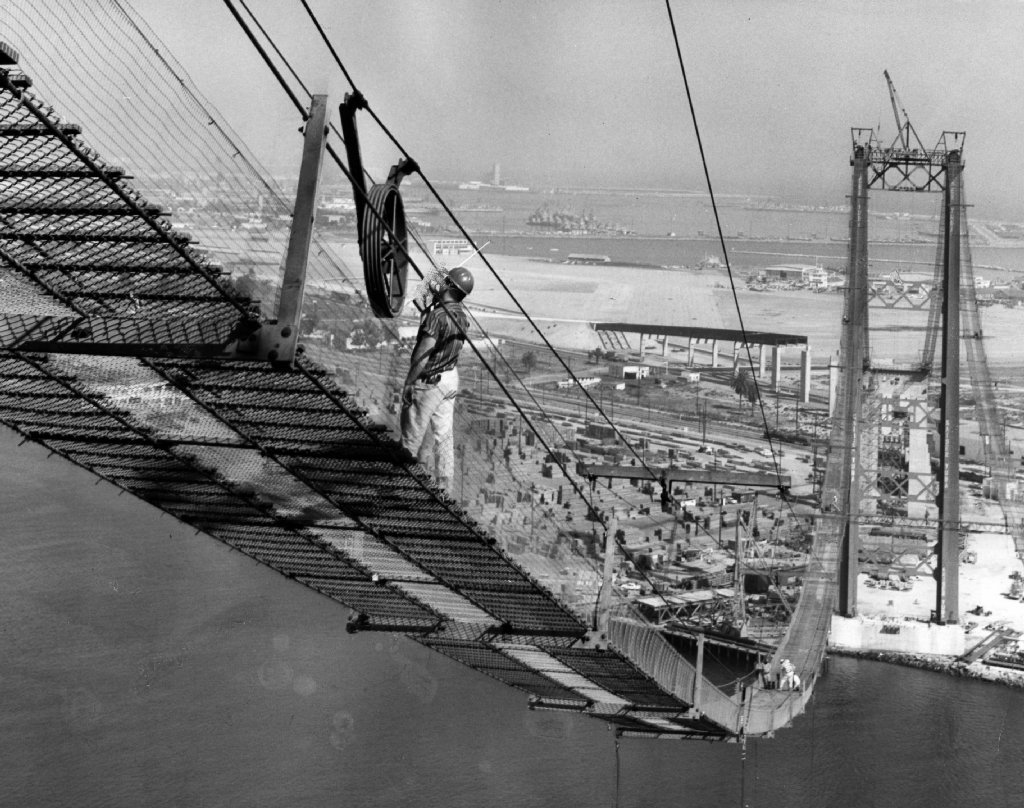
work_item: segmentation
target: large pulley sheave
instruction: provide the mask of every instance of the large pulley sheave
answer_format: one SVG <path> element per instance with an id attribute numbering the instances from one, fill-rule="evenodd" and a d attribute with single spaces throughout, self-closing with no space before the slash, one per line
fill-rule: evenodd
<path id="1" fill-rule="evenodd" d="M 355 121 L 355 110 L 366 105 L 360 93 L 347 94 L 340 110 L 355 202 L 360 251 L 367 294 L 373 312 L 379 318 L 394 318 L 403 307 L 409 266 L 407 231 L 403 200 L 399 191 L 399 184 L 404 177 L 419 169 L 412 160 L 402 160 L 392 168 L 386 182 L 366 189 Z"/>
<path id="2" fill-rule="evenodd" d="M 366 287 L 371 306 L 378 317 L 390 318 L 396 316 L 403 307 L 408 269 L 407 233 L 403 201 L 396 183 L 389 182 L 382 184 L 374 184 L 368 192 L 368 205 L 372 210 L 366 213 L 359 224 L 359 241 Z"/>

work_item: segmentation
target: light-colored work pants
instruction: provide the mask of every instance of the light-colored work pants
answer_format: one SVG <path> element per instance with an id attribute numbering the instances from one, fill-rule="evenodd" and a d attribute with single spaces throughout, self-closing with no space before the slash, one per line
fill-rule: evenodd
<path id="1" fill-rule="evenodd" d="M 436 384 L 430 386 L 418 380 L 414 386 L 411 404 L 404 406 L 401 414 L 402 446 L 413 454 L 439 479 L 449 485 L 454 475 L 454 452 L 453 427 L 455 398 L 458 390 L 458 373 L 456 367 L 443 373 Z M 424 441 L 428 427 L 433 431 L 433 451 L 431 454 L 429 442 Z"/>

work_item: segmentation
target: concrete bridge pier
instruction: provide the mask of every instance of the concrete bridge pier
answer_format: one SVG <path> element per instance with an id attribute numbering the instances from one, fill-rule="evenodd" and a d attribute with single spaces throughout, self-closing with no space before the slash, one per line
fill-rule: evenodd
<path id="1" fill-rule="evenodd" d="M 809 347 L 801 352 L 800 394 L 800 400 L 804 403 L 809 403 L 810 399 L 811 375 L 811 352 Z"/>

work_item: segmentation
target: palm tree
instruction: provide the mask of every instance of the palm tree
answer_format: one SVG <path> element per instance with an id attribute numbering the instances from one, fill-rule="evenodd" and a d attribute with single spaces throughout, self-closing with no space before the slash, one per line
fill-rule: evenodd
<path id="1" fill-rule="evenodd" d="M 758 396 L 757 384 L 748 368 L 739 368 L 732 381 L 732 388 L 737 394 L 741 401 L 745 397 L 751 404 L 751 410 L 753 413 L 753 405 Z"/>

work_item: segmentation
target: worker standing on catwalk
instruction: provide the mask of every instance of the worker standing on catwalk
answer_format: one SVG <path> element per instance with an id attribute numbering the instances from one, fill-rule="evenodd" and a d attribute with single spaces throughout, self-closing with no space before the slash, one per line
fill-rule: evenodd
<path id="1" fill-rule="evenodd" d="M 408 373 L 403 387 L 401 420 L 402 446 L 434 472 L 440 487 L 448 489 L 454 475 L 454 455 L 453 434 L 454 402 L 458 389 L 457 363 L 470 322 L 461 301 L 473 290 L 473 276 L 465 267 L 456 267 L 447 273 L 432 301 L 423 311 Z M 428 427 L 433 429 L 434 445 L 434 464 L 420 453 Z"/>

